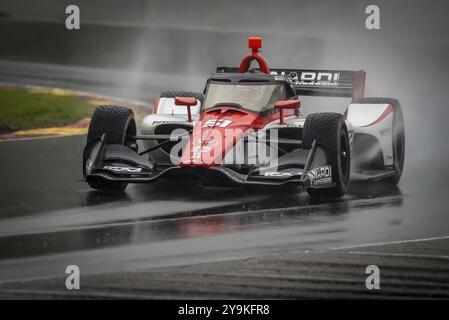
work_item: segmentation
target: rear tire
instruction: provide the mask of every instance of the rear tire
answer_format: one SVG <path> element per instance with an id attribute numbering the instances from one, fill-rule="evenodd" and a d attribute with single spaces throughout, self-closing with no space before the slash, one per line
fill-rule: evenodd
<path id="1" fill-rule="evenodd" d="M 405 130 L 403 114 L 401 106 L 397 99 L 381 97 L 371 97 L 367 98 L 362 98 L 355 101 L 352 103 L 365 104 L 388 104 L 392 106 L 393 110 L 393 132 L 392 136 L 393 152 L 393 168 L 395 172 L 394 175 L 384 180 L 387 183 L 393 185 L 397 185 L 401 178 L 404 166 L 405 154 Z"/>
<path id="2" fill-rule="evenodd" d="M 97 107 L 91 119 L 87 136 L 87 144 L 105 134 L 105 144 L 119 144 L 127 146 L 137 152 L 138 149 L 135 137 L 137 130 L 133 111 L 130 109 L 125 107 L 110 105 Z M 100 178 L 96 179 L 91 178 L 87 180 L 87 182 L 91 188 L 103 191 L 111 192 L 112 191 L 123 191 L 126 187 L 128 183 L 122 182 L 105 180 Z"/>
<path id="3" fill-rule="evenodd" d="M 336 113 L 317 113 L 308 115 L 304 124 L 302 141 L 303 149 L 310 149 L 314 140 L 317 144 L 325 150 L 329 161 L 330 161 L 332 173 L 332 182 L 335 183 L 335 187 L 327 188 L 314 188 L 310 187 L 306 189 L 311 198 L 338 198 L 343 196 L 347 191 L 349 183 L 350 167 L 350 158 L 349 137 L 345 121 L 343 115 Z"/>

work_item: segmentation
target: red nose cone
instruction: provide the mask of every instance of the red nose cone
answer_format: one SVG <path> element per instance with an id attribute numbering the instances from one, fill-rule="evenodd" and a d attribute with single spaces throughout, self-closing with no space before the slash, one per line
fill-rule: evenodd
<path id="1" fill-rule="evenodd" d="M 228 109 L 224 106 L 220 115 L 212 112 L 203 114 L 191 133 L 189 140 L 180 160 L 180 166 L 187 167 L 207 167 L 220 166 L 227 154 L 241 138 L 245 135 L 248 130 L 257 129 L 261 128 L 265 123 L 261 121 L 260 117 L 256 114 L 239 111 L 234 112 L 226 112 Z"/>
<path id="2" fill-rule="evenodd" d="M 262 38 L 258 37 L 252 37 L 248 38 L 248 47 L 251 48 L 253 52 L 258 52 L 261 47 L 262 49 Z"/>

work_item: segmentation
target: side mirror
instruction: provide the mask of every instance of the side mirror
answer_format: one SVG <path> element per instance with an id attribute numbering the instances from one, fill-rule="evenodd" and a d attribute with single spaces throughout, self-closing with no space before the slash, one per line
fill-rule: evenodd
<path id="1" fill-rule="evenodd" d="M 283 113 L 283 109 L 299 109 L 300 107 L 300 100 L 280 100 L 282 101 L 277 101 L 274 106 L 275 108 L 280 110 L 280 124 L 284 124 Z"/>
<path id="2" fill-rule="evenodd" d="M 197 101 L 196 98 L 192 97 L 175 97 L 175 105 L 183 106 L 187 106 L 188 120 L 190 122 L 192 121 L 191 114 L 191 106 L 193 106 L 197 105 Z"/>

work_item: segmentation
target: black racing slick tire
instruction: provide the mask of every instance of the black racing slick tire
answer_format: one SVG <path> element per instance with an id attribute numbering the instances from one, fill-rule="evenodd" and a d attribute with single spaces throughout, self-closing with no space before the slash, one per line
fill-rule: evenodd
<path id="1" fill-rule="evenodd" d="M 304 125 L 302 141 L 302 149 L 310 149 L 314 141 L 325 150 L 327 156 L 331 166 L 332 176 L 332 181 L 335 185 L 334 187 L 324 188 L 316 188 L 310 187 L 306 189 L 310 197 L 315 198 L 339 198 L 346 194 L 348 189 L 350 174 L 350 154 L 349 135 L 343 115 L 336 113 L 315 113 L 307 116 Z"/>
<path id="2" fill-rule="evenodd" d="M 136 151 L 137 153 L 137 145 L 135 137 L 137 132 L 136 128 L 136 124 L 133 111 L 131 109 L 124 107 L 112 105 L 106 105 L 97 107 L 91 119 L 87 136 L 87 144 L 105 134 L 105 144 L 119 144 L 124 145 Z M 121 191 L 125 189 L 128 183 L 123 182 L 111 181 L 103 179 L 90 179 L 86 180 L 90 187 L 98 190 L 111 192 L 112 191 Z"/>
<path id="3" fill-rule="evenodd" d="M 102 136 L 104 134 L 106 134 L 105 139 L 105 144 L 120 144 L 125 145 L 131 148 L 136 148 L 136 142 L 135 138 L 136 134 L 136 124 L 133 111 L 130 109 L 125 107 L 112 105 L 106 105 L 104 106 L 100 106 L 96 108 L 90 122 L 87 138 L 87 143 Z"/>
<path id="4" fill-rule="evenodd" d="M 384 182 L 393 185 L 397 185 L 400 180 L 404 168 L 405 152 L 405 132 L 404 119 L 402 109 L 400 104 L 398 100 L 393 98 L 379 97 L 370 97 L 366 98 L 362 98 L 355 101 L 352 103 L 363 104 L 367 104 L 367 108 L 371 104 L 388 104 L 392 106 L 393 110 L 393 132 L 392 136 L 393 154 L 393 165 L 394 175 L 387 178 Z"/>

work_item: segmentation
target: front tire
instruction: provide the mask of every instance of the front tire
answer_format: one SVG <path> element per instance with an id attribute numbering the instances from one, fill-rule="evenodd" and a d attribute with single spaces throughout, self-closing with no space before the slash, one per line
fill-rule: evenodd
<path id="1" fill-rule="evenodd" d="M 332 182 L 335 183 L 335 187 L 325 188 L 316 188 L 310 187 L 306 189 L 311 198 L 338 198 L 343 196 L 348 190 L 350 171 L 350 156 L 349 135 L 343 115 L 336 113 L 317 113 L 308 115 L 304 124 L 302 143 L 304 149 L 310 149 L 314 140 L 318 145 L 324 149 L 331 166 L 332 176 Z"/>
<path id="2" fill-rule="evenodd" d="M 133 149 L 137 149 L 136 139 L 135 138 L 137 130 L 136 129 L 136 124 L 133 111 L 130 109 L 125 107 L 112 105 L 107 105 L 103 106 L 100 106 L 96 108 L 90 122 L 87 138 L 87 143 L 90 143 L 91 141 L 100 137 L 104 134 L 106 134 L 105 144 L 120 144 L 125 145 Z"/>
<path id="3" fill-rule="evenodd" d="M 136 151 L 136 153 L 138 149 L 135 137 L 137 133 L 133 110 L 125 107 L 111 105 L 97 107 L 91 119 L 87 136 L 87 144 L 100 137 L 105 133 L 105 144 L 119 144 L 124 145 Z M 86 181 L 90 187 L 94 189 L 106 192 L 123 191 L 127 186 L 127 182 L 111 181 L 99 178 L 91 178 Z M 85 158 L 84 160 L 83 167 L 85 163 Z"/>

